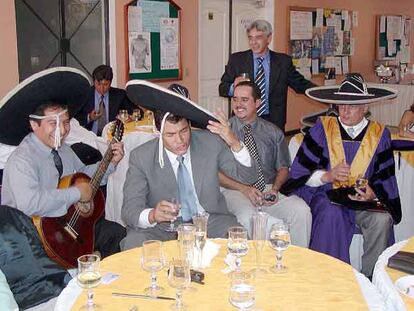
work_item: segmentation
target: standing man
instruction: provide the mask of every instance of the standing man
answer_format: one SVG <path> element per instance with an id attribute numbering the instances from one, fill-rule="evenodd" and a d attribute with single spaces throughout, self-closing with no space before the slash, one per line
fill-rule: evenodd
<path id="1" fill-rule="evenodd" d="M 299 246 L 308 247 L 311 229 L 312 218 L 308 205 L 300 198 L 295 195 L 289 196 L 279 195 L 279 190 L 288 177 L 290 164 L 290 157 L 283 132 L 275 125 L 257 116 L 256 112 L 260 105 L 260 90 L 252 81 L 243 81 L 235 86 L 232 101 L 232 108 L 234 115 L 229 121 L 232 129 L 248 149 L 253 160 L 257 161 L 258 177 L 254 184 L 242 184 L 223 174 L 220 174 L 220 184 L 226 188 L 223 192 L 230 212 L 236 215 L 239 222 L 251 232 L 250 220 L 252 215 L 260 205 L 265 212 L 270 214 L 269 227 L 282 219 L 290 223 L 292 243 Z"/>
<path id="2" fill-rule="evenodd" d="M 118 114 L 119 110 L 127 110 L 130 115 L 135 107 L 128 99 L 124 90 L 117 88 L 111 86 L 113 75 L 112 67 L 105 65 L 100 65 L 94 69 L 92 74 L 94 86 L 90 89 L 86 104 L 83 108 L 75 117 L 81 125 L 92 131 L 98 135 L 102 134 L 103 127 L 108 123 L 115 120 Z"/>
<path id="3" fill-rule="evenodd" d="M 283 187 L 285 193 L 294 193 L 303 198 L 311 208 L 313 218 L 310 245 L 311 249 L 327 254 L 349 263 L 349 248 L 355 229 L 360 228 L 364 239 L 362 262 L 362 273 L 368 277 L 372 276 L 374 266 L 379 256 L 394 238 L 392 226 L 399 223 L 401 219 L 401 207 L 396 178 L 390 133 L 383 125 L 365 118 L 369 103 L 395 97 L 397 93 L 389 89 L 368 87 L 360 74 L 349 74 L 340 86 L 320 87 L 310 89 L 305 92 L 308 96 L 321 102 L 338 105 L 339 117 L 321 117 L 309 131 L 297 153 L 290 172 L 290 177 Z"/>
<path id="4" fill-rule="evenodd" d="M 212 121 L 213 117 L 190 101 L 181 96 L 145 81 L 138 80 L 127 83 L 127 92 L 131 100 L 148 104 L 149 109 L 161 108 L 172 112 L 155 111 L 156 124 L 161 136 L 138 147 L 131 152 L 128 170 L 124 187 L 124 199 L 122 209 L 122 218 L 127 226 L 127 236 L 121 244 L 122 250 L 138 246 L 148 239 L 167 240 L 176 239 L 176 232 L 168 232 L 170 221 L 183 222 L 191 221 L 191 217 L 198 212 L 207 211 L 210 215 L 208 222 L 208 237 L 225 237 L 229 227 L 238 225 L 236 217 L 228 212 L 225 200 L 220 191 L 218 171 L 223 171 L 233 178 L 252 183 L 256 178 L 256 166 L 251 164 L 251 159 L 247 150 L 230 129 L 223 115 L 219 115 L 219 122 Z M 191 130 L 189 119 L 193 120 L 208 128 L 215 135 L 203 130 Z M 171 198 L 179 198 L 181 207 L 178 215 L 177 205 L 171 202 Z M 186 117 L 178 116 L 181 111 Z"/>
<path id="5" fill-rule="evenodd" d="M 314 84 L 303 77 L 293 66 L 291 57 L 285 54 L 277 53 L 268 49 L 268 47 L 272 39 L 272 27 L 269 22 L 262 20 L 256 20 L 247 28 L 247 32 L 250 50 L 235 53 L 230 56 L 229 60 L 219 86 L 219 95 L 225 97 L 232 97 L 234 93 L 234 86 L 247 78 L 240 75 L 243 73 L 247 73 L 250 80 L 255 82 L 259 87 L 261 94 L 261 104 L 257 111 L 257 115 L 274 124 L 284 131 L 286 120 L 286 114 L 287 94 L 288 86 L 292 88 L 298 93 L 304 93 L 307 88 L 314 86 Z"/>

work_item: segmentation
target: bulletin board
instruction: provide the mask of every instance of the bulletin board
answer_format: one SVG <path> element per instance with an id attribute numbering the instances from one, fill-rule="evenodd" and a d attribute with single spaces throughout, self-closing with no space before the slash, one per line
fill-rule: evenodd
<path id="1" fill-rule="evenodd" d="M 350 71 L 350 57 L 354 52 L 354 40 L 352 36 L 352 27 L 357 24 L 357 14 L 351 11 L 340 9 L 289 7 L 288 25 L 289 29 L 289 53 L 292 57 L 292 60 L 298 71 L 308 78 L 314 75 L 324 74 L 327 79 L 335 79 L 335 76 L 345 74 Z"/>
<path id="2" fill-rule="evenodd" d="M 376 18 L 376 60 L 396 60 L 400 63 L 410 63 L 410 44 L 411 24 L 412 22 L 411 17 L 399 15 L 378 15 Z"/>
<path id="3" fill-rule="evenodd" d="M 126 80 L 136 79 L 155 80 L 170 80 L 181 79 L 181 28 L 180 7 L 170 0 L 134 0 L 124 6 L 125 34 L 125 43 L 127 76 Z"/>

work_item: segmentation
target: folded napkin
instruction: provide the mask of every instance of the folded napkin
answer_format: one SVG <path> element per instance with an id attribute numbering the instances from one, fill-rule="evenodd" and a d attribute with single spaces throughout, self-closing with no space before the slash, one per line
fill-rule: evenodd
<path id="1" fill-rule="evenodd" d="M 414 274 L 414 253 L 402 251 L 399 251 L 389 259 L 388 263 L 388 267 L 401 271 L 411 274 Z"/>
<path id="2" fill-rule="evenodd" d="M 215 256 L 219 253 L 220 245 L 215 243 L 210 240 L 207 239 L 205 245 L 203 249 L 202 257 L 202 261 L 201 265 L 199 265 L 198 260 L 199 259 L 198 255 L 198 251 L 194 246 L 194 253 L 192 265 L 194 267 L 201 268 L 205 268 L 210 266 L 211 262 Z"/>
<path id="3" fill-rule="evenodd" d="M 237 257 L 232 254 L 228 253 L 224 260 L 224 262 L 228 266 L 221 270 L 223 274 L 225 274 L 229 273 L 235 270 L 236 270 L 236 261 Z"/>

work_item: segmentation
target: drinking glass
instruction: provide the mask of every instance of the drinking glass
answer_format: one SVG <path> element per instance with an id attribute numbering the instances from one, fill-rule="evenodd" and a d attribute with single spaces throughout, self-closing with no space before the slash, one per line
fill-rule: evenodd
<path id="1" fill-rule="evenodd" d="M 129 115 L 127 110 L 119 110 L 118 119 L 122 121 L 123 123 L 127 123 L 125 122 L 129 119 Z"/>
<path id="2" fill-rule="evenodd" d="M 177 229 L 177 236 L 178 240 L 179 248 L 180 259 L 187 261 L 188 265 L 191 267 L 193 260 L 194 256 L 195 236 L 196 227 L 192 224 L 186 223 L 184 224 L 180 224 Z"/>
<path id="3" fill-rule="evenodd" d="M 283 222 L 281 223 L 277 223 L 272 225 L 270 235 L 270 244 L 272 248 L 276 250 L 276 265 L 270 268 L 271 271 L 277 273 L 282 273 L 286 272 L 287 268 L 286 266 L 282 265 L 282 260 L 283 252 L 287 249 L 290 244 L 290 240 L 289 225 Z"/>
<path id="4" fill-rule="evenodd" d="M 245 72 L 242 73 L 238 76 L 242 78 L 245 80 L 250 81 L 249 73 Z"/>
<path id="5" fill-rule="evenodd" d="M 179 212 L 180 208 L 180 205 L 178 199 L 174 198 L 170 198 L 168 201 L 173 204 L 175 205 L 176 213 L 175 211 L 174 216 L 177 216 Z M 169 227 L 166 228 L 165 231 L 170 232 L 175 232 L 177 231 L 177 227 L 175 225 L 174 220 L 171 220 L 170 223 Z"/>
<path id="6" fill-rule="evenodd" d="M 93 302 L 93 288 L 99 284 L 101 280 L 101 275 L 99 267 L 100 265 L 100 257 L 96 255 L 90 254 L 85 255 L 81 256 L 77 259 L 78 263 L 78 268 L 77 281 L 80 287 L 88 289 L 87 296 L 87 303 L 80 310 L 100 310 L 100 307 Z"/>
<path id="7" fill-rule="evenodd" d="M 202 268 L 203 264 L 203 249 L 205 245 L 207 237 L 207 227 L 209 215 L 207 212 L 202 212 L 198 213 L 192 217 L 193 221 L 193 223 L 196 229 L 195 234 L 195 244 L 197 249 L 198 255 L 197 264 L 197 268 Z"/>
<path id="8" fill-rule="evenodd" d="M 152 125 L 153 124 L 152 120 L 153 122 L 153 116 L 152 111 L 148 110 L 146 110 L 144 114 L 145 118 L 146 118 L 147 122 L 148 125 Z"/>
<path id="9" fill-rule="evenodd" d="M 246 310 L 251 307 L 255 304 L 255 289 L 252 283 L 252 278 L 250 274 L 243 272 L 234 272 L 232 276 L 229 295 L 229 300 L 232 305 L 238 308 L 238 310 Z"/>
<path id="10" fill-rule="evenodd" d="M 190 284 L 191 280 L 190 273 L 190 269 L 188 264 L 185 260 L 179 259 L 173 259 L 170 264 L 168 278 L 168 283 L 171 287 L 176 288 L 176 301 L 174 305 L 170 305 L 172 310 L 186 310 L 185 306 L 182 301 L 182 291 L 187 288 Z"/>
<path id="11" fill-rule="evenodd" d="M 253 214 L 251 218 L 252 238 L 256 253 L 256 268 L 251 272 L 257 276 L 258 275 L 267 273 L 267 270 L 262 267 L 262 258 L 263 250 L 265 243 L 267 239 L 267 226 L 269 214 L 264 212 L 258 212 Z"/>
<path id="12" fill-rule="evenodd" d="M 235 272 L 241 272 L 241 257 L 245 256 L 248 251 L 247 236 L 247 231 L 245 228 L 237 226 L 238 227 L 230 227 L 228 230 L 228 240 L 227 247 L 229 253 L 236 257 L 236 262 L 235 260 L 236 268 Z"/>
<path id="13" fill-rule="evenodd" d="M 138 123 L 141 118 L 141 110 L 139 109 L 135 109 L 133 110 L 132 119 L 133 119 L 135 128 L 138 128 Z"/>
<path id="14" fill-rule="evenodd" d="M 165 259 L 161 241 L 155 240 L 148 240 L 143 242 L 142 250 L 141 265 L 143 269 L 151 274 L 151 283 L 149 287 L 145 288 L 144 293 L 152 297 L 156 297 L 161 294 L 164 290 L 163 288 L 157 285 L 157 272 L 161 270 L 165 265 Z"/>

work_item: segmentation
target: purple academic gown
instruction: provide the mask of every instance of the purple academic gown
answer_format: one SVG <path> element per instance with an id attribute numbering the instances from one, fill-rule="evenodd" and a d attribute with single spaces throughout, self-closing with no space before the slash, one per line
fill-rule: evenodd
<path id="1" fill-rule="evenodd" d="M 356 231 L 354 210 L 331 203 L 326 194 L 327 190 L 332 189 L 332 184 L 328 184 L 318 187 L 310 187 L 305 184 L 314 171 L 319 169 L 330 170 L 329 154 L 326 137 L 322 123 L 318 118 L 317 122 L 305 137 L 291 167 L 290 176 L 282 191 L 287 194 L 293 193 L 304 199 L 311 209 L 313 219 L 310 244 L 309 248 L 333 256 L 349 264 L 349 248 L 353 235 Z M 401 221 L 401 209 L 395 173 L 393 153 L 391 149 L 391 140 L 389 131 L 385 129 L 372 159 L 367 169 L 365 177 L 381 202 L 385 203 L 395 223 Z M 346 160 L 350 164 L 356 154 L 367 128 L 352 141 L 344 129 L 340 126 Z"/>

